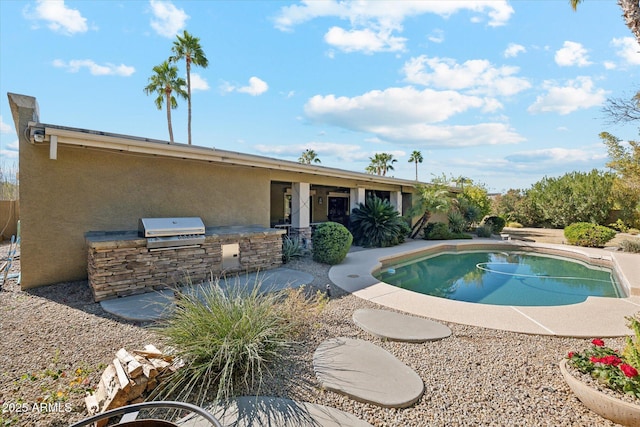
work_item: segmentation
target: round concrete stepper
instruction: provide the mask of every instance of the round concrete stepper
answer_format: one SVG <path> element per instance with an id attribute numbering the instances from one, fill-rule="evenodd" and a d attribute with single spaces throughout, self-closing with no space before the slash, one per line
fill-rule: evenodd
<path id="1" fill-rule="evenodd" d="M 450 328 L 440 323 L 430 320 L 405 314 L 385 310 L 373 309 L 358 309 L 353 313 L 352 318 L 355 324 L 362 329 L 379 338 L 394 341 L 420 343 L 431 341 L 439 340 L 450 336 L 452 332 Z"/>
<path id="2" fill-rule="evenodd" d="M 346 395 L 358 401 L 374 404 L 382 407 L 401 408 L 409 407 L 419 399 L 424 390 L 424 384 L 418 374 L 386 350 L 374 344 L 367 341 L 342 337 L 325 340 L 316 350 L 313 357 L 313 364 L 317 379 L 323 388 Z"/>
<path id="3" fill-rule="evenodd" d="M 226 408 L 218 407 L 207 408 L 224 426 L 245 427 L 263 426 L 278 427 L 371 427 L 373 426 L 353 415 L 331 407 L 305 402 L 299 402 L 288 399 L 265 396 L 244 396 L 232 400 L 230 405 Z M 202 417 L 193 416 L 180 421 L 180 427 L 210 427 Z"/>

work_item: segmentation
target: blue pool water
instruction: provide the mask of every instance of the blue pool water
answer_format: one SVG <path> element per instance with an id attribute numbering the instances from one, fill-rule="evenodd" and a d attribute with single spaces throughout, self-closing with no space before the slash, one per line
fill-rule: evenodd
<path id="1" fill-rule="evenodd" d="M 461 301 L 498 305 L 535 306 L 548 306 L 574 304 L 585 301 L 588 296 L 595 296 L 619 298 L 625 296 L 609 269 L 588 265 L 578 261 L 555 257 L 519 252 L 489 252 L 477 252 L 445 253 L 383 268 L 375 275 L 379 280 L 401 288 L 429 295 Z"/>

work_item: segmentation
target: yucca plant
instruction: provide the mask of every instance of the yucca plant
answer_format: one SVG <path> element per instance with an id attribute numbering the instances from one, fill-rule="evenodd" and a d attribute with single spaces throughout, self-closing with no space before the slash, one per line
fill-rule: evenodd
<path id="1" fill-rule="evenodd" d="M 463 233 L 467 225 L 467 221 L 461 212 L 453 210 L 448 213 L 448 218 L 449 228 L 451 232 L 456 234 Z"/>
<path id="2" fill-rule="evenodd" d="M 403 242 L 410 229 L 397 210 L 387 201 L 374 196 L 366 199 L 364 204 L 360 203 L 358 207 L 353 209 L 350 220 L 351 224 L 352 233 L 354 237 L 354 244 L 366 247 L 384 247 L 393 246 Z"/>
<path id="3" fill-rule="evenodd" d="M 317 299 L 305 299 L 300 291 L 264 292 L 259 283 L 249 286 L 231 285 L 223 289 L 216 282 L 202 286 L 196 291 L 179 292 L 176 296 L 176 305 L 172 316 L 158 326 L 158 333 L 166 339 L 166 344 L 175 350 L 175 356 L 184 362 L 184 366 L 172 373 L 159 389 L 154 398 L 181 400 L 194 399 L 200 406 L 204 403 L 209 392 L 214 391 L 216 400 L 227 400 L 235 395 L 235 390 L 260 387 L 264 375 L 270 374 L 269 366 L 282 358 L 294 343 L 308 318 L 308 313 L 313 306 L 318 307 Z"/>
<path id="4" fill-rule="evenodd" d="M 288 263 L 291 259 L 303 257 L 304 253 L 304 249 L 300 242 L 299 238 L 292 238 L 286 235 L 283 236 L 282 259 L 283 263 Z"/>

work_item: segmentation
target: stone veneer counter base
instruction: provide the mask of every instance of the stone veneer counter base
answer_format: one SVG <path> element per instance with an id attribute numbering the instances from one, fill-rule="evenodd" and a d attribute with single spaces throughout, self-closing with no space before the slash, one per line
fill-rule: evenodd
<path id="1" fill-rule="evenodd" d="M 232 273 L 243 273 L 268 270 L 282 265 L 282 235 L 286 231 L 256 226 L 244 227 L 206 227 L 205 243 L 194 247 L 173 248 L 155 251 L 149 250 L 146 246 L 146 239 L 138 236 L 137 231 L 108 232 L 87 232 L 85 238 L 88 249 L 88 280 L 96 302 L 108 299 L 160 290 L 169 287 L 200 282 L 209 278 Z M 238 253 L 232 260 L 232 265 L 224 265 L 223 250 L 224 245 L 237 245 Z"/>

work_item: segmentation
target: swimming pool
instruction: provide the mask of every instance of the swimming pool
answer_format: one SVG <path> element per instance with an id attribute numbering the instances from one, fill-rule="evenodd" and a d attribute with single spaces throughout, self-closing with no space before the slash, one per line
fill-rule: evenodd
<path id="1" fill-rule="evenodd" d="M 497 305 L 524 306 L 552 306 L 574 304 L 585 301 L 589 296 L 617 298 L 626 297 L 611 270 L 604 267 L 592 265 L 576 260 L 535 253 L 515 251 L 486 250 L 450 253 L 444 252 L 385 266 L 374 274 L 377 279 L 394 286 L 428 295 L 460 301 Z"/>

